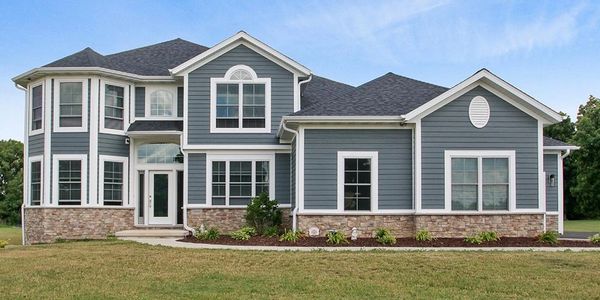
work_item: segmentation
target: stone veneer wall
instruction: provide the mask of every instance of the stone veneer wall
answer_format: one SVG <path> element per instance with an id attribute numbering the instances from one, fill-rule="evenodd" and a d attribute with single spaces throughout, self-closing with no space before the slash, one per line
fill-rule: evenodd
<path id="1" fill-rule="evenodd" d="M 237 230 L 246 225 L 245 217 L 246 209 L 244 208 L 189 208 L 187 214 L 188 218 L 187 222 L 189 227 L 196 228 L 202 225 L 206 228 L 215 227 L 222 233 L 226 233 Z M 282 208 L 282 225 L 287 228 L 291 228 L 291 223 L 290 208 Z"/>
<path id="2" fill-rule="evenodd" d="M 558 232 L 559 230 L 559 226 L 558 221 L 559 221 L 558 217 L 560 216 L 556 215 L 546 215 L 546 227 L 547 231 L 554 231 Z"/>
<path id="3" fill-rule="evenodd" d="M 320 236 L 325 236 L 328 230 L 343 230 L 349 236 L 354 226 L 358 229 L 359 237 L 372 237 L 378 228 L 385 228 L 390 230 L 392 234 L 398 237 L 413 237 L 415 233 L 414 215 L 359 215 L 355 216 L 351 215 L 298 215 L 297 219 L 298 223 L 298 229 L 308 233 L 310 227 L 318 227 Z"/>
<path id="4" fill-rule="evenodd" d="M 134 208 L 89 208 L 79 207 L 77 208 L 25 208 L 24 215 L 26 244 L 47 243 L 54 242 L 58 239 L 104 239 L 109 235 L 121 230 L 134 229 Z"/>
<path id="5" fill-rule="evenodd" d="M 496 231 L 500 236 L 515 237 L 531 237 L 536 236 L 543 232 L 543 214 L 504 214 L 502 215 L 419 215 L 415 216 L 415 226 L 416 230 L 426 229 L 435 237 L 462 237 L 474 234 L 483 231 Z"/>

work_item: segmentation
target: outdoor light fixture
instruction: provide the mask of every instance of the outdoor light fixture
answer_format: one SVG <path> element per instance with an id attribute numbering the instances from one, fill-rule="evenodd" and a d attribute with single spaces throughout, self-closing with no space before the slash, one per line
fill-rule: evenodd
<path id="1" fill-rule="evenodd" d="M 552 174 L 551 173 L 548 177 L 547 175 L 547 184 L 552 187 L 555 187 L 556 185 L 556 175 Z"/>

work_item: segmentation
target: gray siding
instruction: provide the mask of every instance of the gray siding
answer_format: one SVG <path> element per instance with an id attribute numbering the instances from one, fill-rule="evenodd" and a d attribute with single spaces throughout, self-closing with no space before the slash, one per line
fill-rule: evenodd
<path id="1" fill-rule="evenodd" d="M 516 204 L 517 208 L 538 208 L 538 123 L 535 119 L 481 87 L 477 87 L 422 119 L 422 209 L 444 209 L 444 150 L 516 150 L 516 191 L 517 195 Z M 490 118 L 488 123 L 484 128 L 478 129 L 469 122 L 468 109 L 471 99 L 479 95 L 485 97 L 490 107 Z"/>
<path id="2" fill-rule="evenodd" d="M 188 203 L 193 204 L 206 204 L 206 154 L 192 153 L 188 155 Z"/>
<path id="3" fill-rule="evenodd" d="M 44 134 L 42 133 L 43 134 L 38 134 L 31 136 L 28 137 L 28 156 L 31 156 L 42 155 L 44 150 Z"/>
<path id="4" fill-rule="evenodd" d="M 557 154 L 544 154 L 544 170 L 547 177 L 554 174 L 556 182 L 555 186 L 551 186 L 547 182 L 546 187 L 546 211 L 558 211 L 558 177 L 558 161 Z"/>
<path id="5" fill-rule="evenodd" d="M 51 139 L 51 150 L 52 154 L 88 154 L 89 150 L 89 133 L 87 132 L 61 133 L 53 132 Z"/>
<path id="6" fill-rule="evenodd" d="M 125 157 L 129 157 L 129 149 L 130 145 L 125 144 L 126 137 L 124 136 L 110 134 L 98 133 L 98 155 L 108 155 Z"/>
<path id="7" fill-rule="evenodd" d="M 290 154 L 284 153 L 276 153 L 275 156 L 275 199 L 281 204 L 290 204 Z"/>
<path id="8" fill-rule="evenodd" d="M 278 144 L 276 134 L 282 116 L 293 112 L 293 74 L 264 57 L 244 46 L 240 45 L 203 66 L 195 70 L 189 74 L 188 107 L 188 144 Z M 248 65 L 257 73 L 258 77 L 271 77 L 271 133 L 255 134 L 210 134 L 210 78 L 222 78 L 229 68 L 239 64 Z"/>
<path id="9" fill-rule="evenodd" d="M 305 130 L 304 151 L 304 209 L 337 209 L 337 151 L 378 151 L 379 179 L 379 209 L 411 209 L 413 205 L 412 160 L 412 130 L 398 129 L 383 130 L 373 129 L 366 130 L 355 129 L 351 130 Z"/>
<path id="10" fill-rule="evenodd" d="M 144 117 L 145 115 L 145 87 L 136 87 L 135 90 L 135 117 Z"/>
<path id="11" fill-rule="evenodd" d="M 177 87 L 177 116 L 179 117 L 183 117 L 184 103 L 184 91 L 183 87 Z"/>

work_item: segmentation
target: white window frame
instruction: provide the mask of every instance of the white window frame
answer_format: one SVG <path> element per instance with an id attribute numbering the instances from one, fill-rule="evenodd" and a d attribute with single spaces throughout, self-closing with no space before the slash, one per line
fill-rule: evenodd
<path id="1" fill-rule="evenodd" d="M 359 214 L 368 212 L 378 212 L 378 175 L 379 171 L 378 164 L 378 151 L 337 151 L 337 211 L 352 214 Z M 345 165 L 345 158 L 356 159 L 371 159 L 371 203 L 369 211 L 364 210 L 350 211 L 344 210 L 344 205 Z"/>
<path id="2" fill-rule="evenodd" d="M 27 196 L 27 200 L 26 207 L 40 207 L 44 206 L 44 170 L 43 155 L 39 155 L 37 156 L 33 156 L 29 157 L 28 167 L 29 167 L 27 171 L 29 172 L 27 175 L 28 180 L 27 181 L 27 190 L 29 191 Z M 31 165 L 36 162 L 39 162 L 41 167 L 40 172 L 40 205 L 32 205 L 32 191 L 31 186 L 32 182 L 31 169 L 32 171 Z"/>
<path id="3" fill-rule="evenodd" d="M 71 207 L 88 206 L 92 203 L 88 203 L 87 194 L 88 181 L 87 162 L 87 155 L 83 154 L 53 154 L 52 183 L 52 206 L 61 207 Z M 59 162 L 65 160 L 81 160 L 81 205 L 58 205 L 59 199 L 59 187 L 58 189 L 59 181 Z"/>
<path id="4" fill-rule="evenodd" d="M 245 65 L 237 65 L 232 67 L 228 70 L 223 78 L 211 78 L 210 83 L 210 133 L 271 133 L 271 78 L 259 78 L 253 69 Z M 239 121 L 238 128 L 217 128 L 216 123 L 216 110 L 217 84 L 238 84 L 239 94 L 238 107 L 239 105 L 238 115 Z M 243 84 L 265 84 L 265 128 L 243 128 Z M 248 72 L 252 76 L 252 80 L 239 80 L 231 79 L 231 77 L 235 72 L 241 70 Z"/>
<path id="5" fill-rule="evenodd" d="M 506 212 L 506 210 L 483 210 L 483 193 L 482 189 L 483 183 L 483 171 L 482 158 L 507 158 L 508 160 L 509 183 L 508 204 L 508 211 L 511 212 L 516 210 L 516 157 L 514 150 L 446 150 L 444 153 L 445 190 L 445 211 L 472 213 L 477 212 L 483 213 L 494 212 Z M 478 210 L 468 211 L 452 210 L 452 173 L 451 164 L 452 158 L 473 158 L 478 160 Z"/>
<path id="6" fill-rule="evenodd" d="M 74 78 L 59 78 L 54 80 L 54 100 L 53 131 L 56 132 L 88 132 L 88 106 L 89 102 L 88 87 L 88 79 Z M 69 83 L 71 82 L 78 82 L 82 83 L 82 126 L 78 127 L 60 127 L 60 83 Z"/>
<path id="7" fill-rule="evenodd" d="M 126 130 L 129 124 L 129 85 L 127 84 L 114 81 L 101 80 L 100 87 L 100 133 L 115 134 L 122 135 L 126 134 Z M 110 128 L 105 128 L 105 91 L 107 85 L 115 86 L 120 87 L 124 89 L 123 110 L 123 130 L 114 129 Z"/>
<path id="8" fill-rule="evenodd" d="M 122 190 L 122 206 L 117 206 L 111 205 L 105 207 L 125 207 L 130 206 L 127 200 L 129 195 L 128 191 L 129 181 L 129 166 L 127 157 L 114 156 L 106 155 L 99 155 L 99 189 L 98 193 L 99 197 L 99 202 L 101 206 L 104 206 L 104 163 L 107 162 L 123 163 Z"/>
<path id="9" fill-rule="evenodd" d="M 182 119 L 181 117 L 177 117 L 178 115 L 178 111 L 177 107 L 178 102 L 177 93 L 177 85 L 150 85 L 145 87 L 145 118 L 156 120 L 167 120 Z M 151 96 L 153 92 L 164 90 L 173 93 L 173 114 L 171 117 L 165 116 L 152 116 L 151 111 Z"/>
<path id="10" fill-rule="evenodd" d="M 44 132 L 45 124 L 45 119 L 46 95 L 44 80 L 42 80 L 34 83 L 29 86 L 28 95 L 28 103 L 27 107 L 28 109 L 27 113 L 28 117 L 28 130 L 30 136 L 33 135 L 39 134 Z M 41 128 L 34 130 L 32 126 L 33 116 L 33 88 L 37 87 L 41 85 L 42 91 L 42 124 Z"/>
<path id="11" fill-rule="evenodd" d="M 229 205 L 230 198 L 229 196 L 230 166 L 230 162 L 235 161 L 252 161 L 252 191 L 251 195 L 255 195 L 256 183 L 255 173 L 256 161 L 269 161 L 269 197 L 275 199 L 275 154 L 261 154 L 237 155 L 207 154 L 206 161 L 206 204 L 203 206 L 208 206 L 212 207 L 212 163 L 215 161 L 226 161 L 226 186 L 225 205 L 216 205 L 213 207 L 221 207 L 219 208 L 228 207 L 248 207 L 245 205 Z"/>

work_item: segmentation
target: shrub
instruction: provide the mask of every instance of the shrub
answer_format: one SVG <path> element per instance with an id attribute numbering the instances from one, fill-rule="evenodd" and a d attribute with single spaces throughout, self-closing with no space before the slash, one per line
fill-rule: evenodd
<path id="1" fill-rule="evenodd" d="M 195 237 L 200 240 L 214 240 L 218 239 L 220 235 L 218 229 L 217 229 L 213 227 L 207 230 L 196 230 L 194 234 Z"/>
<path id="2" fill-rule="evenodd" d="M 233 239 L 238 240 L 249 240 L 251 236 L 255 235 L 257 231 L 253 228 L 248 226 L 245 226 L 238 230 L 230 233 L 230 235 Z"/>
<path id="3" fill-rule="evenodd" d="M 395 238 L 388 229 L 381 228 L 376 230 L 375 237 L 378 242 L 385 245 L 391 245 L 396 244 L 396 240 Z"/>
<path id="4" fill-rule="evenodd" d="M 266 237 L 273 237 L 278 236 L 279 232 L 279 228 L 276 226 L 269 226 L 271 227 L 266 227 L 263 231 L 262 235 Z"/>
<path id="5" fill-rule="evenodd" d="M 259 234 L 263 234 L 266 228 L 281 225 L 282 221 L 282 213 L 278 206 L 278 202 L 275 200 L 270 200 L 267 194 L 263 192 L 258 196 L 252 199 L 252 201 L 247 205 L 247 209 L 245 217 L 248 226 L 254 227 Z"/>
<path id="6" fill-rule="evenodd" d="M 338 245 L 343 244 L 347 244 L 349 243 L 347 238 L 343 232 L 339 231 L 329 231 L 326 235 L 327 240 L 325 241 L 329 244 Z"/>
<path id="7" fill-rule="evenodd" d="M 296 243 L 299 239 L 303 237 L 304 235 L 302 231 L 285 230 L 283 234 L 281 236 L 279 240 L 279 241 L 283 241 Z"/>
<path id="8" fill-rule="evenodd" d="M 590 242 L 594 244 L 600 244 L 600 233 L 599 233 L 597 234 L 596 234 L 590 237 Z"/>
<path id="9" fill-rule="evenodd" d="M 430 233 L 430 232 L 424 229 L 417 231 L 415 238 L 418 241 L 431 241 L 434 239 Z"/>
<path id="10" fill-rule="evenodd" d="M 554 231 L 548 231 L 543 233 L 538 237 L 538 241 L 544 243 L 552 245 L 554 245 L 558 244 L 558 236 L 559 236 L 558 232 Z"/>
<path id="11" fill-rule="evenodd" d="M 500 240 L 497 233 L 493 231 L 484 232 L 486 231 L 479 233 L 479 237 L 481 238 L 482 242 L 492 242 Z"/>
<path id="12" fill-rule="evenodd" d="M 0 240 L 0 249 L 3 248 L 8 245 L 8 241 L 4 240 Z"/>
<path id="13" fill-rule="evenodd" d="M 484 242 L 479 234 L 474 235 L 465 237 L 464 241 L 471 244 L 478 244 L 478 245 L 483 243 Z"/>

